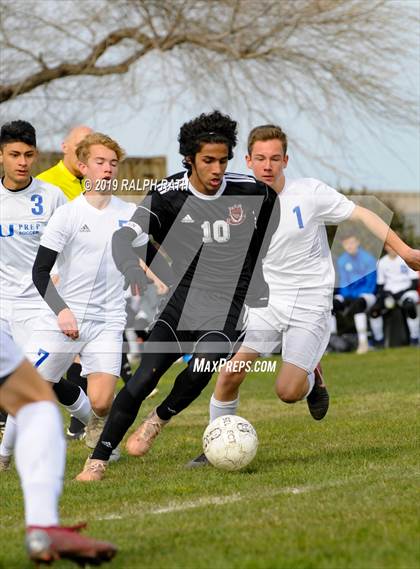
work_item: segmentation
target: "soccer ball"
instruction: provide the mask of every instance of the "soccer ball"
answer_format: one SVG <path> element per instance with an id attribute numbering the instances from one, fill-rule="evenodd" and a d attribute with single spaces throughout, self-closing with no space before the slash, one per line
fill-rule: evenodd
<path id="1" fill-rule="evenodd" d="M 234 415 L 225 415 L 218 418 L 208 425 L 203 435 L 203 449 L 207 458 L 212 465 L 217 468 L 230 471 L 238 470 L 244 467 L 250 463 L 256 454 L 258 445 L 258 439 L 257 434 L 253 426 L 244 418 Z"/>

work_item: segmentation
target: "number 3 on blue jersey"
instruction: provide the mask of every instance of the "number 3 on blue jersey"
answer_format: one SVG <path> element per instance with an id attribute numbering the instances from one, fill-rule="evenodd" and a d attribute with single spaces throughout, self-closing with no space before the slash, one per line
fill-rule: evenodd
<path id="1" fill-rule="evenodd" d="M 43 198 L 41 195 L 37 194 L 33 194 L 31 197 L 31 201 L 35 204 L 31 211 L 34 215 L 40 215 L 42 214 L 44 210 L 43 205 Z"/>
<path id="2" fill-rule="evenodd" d="M 300 229 L 304 228 L 300 206 L 296 206 L 293 210 L 293 213 L 295 213 L 297 217 L 298 226 Z"/>

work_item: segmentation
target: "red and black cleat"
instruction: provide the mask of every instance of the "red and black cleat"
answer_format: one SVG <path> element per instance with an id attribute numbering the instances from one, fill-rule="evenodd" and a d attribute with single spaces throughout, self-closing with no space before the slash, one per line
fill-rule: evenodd
<path id="1" fill-rule="evenodd" d="M 86 527 L 86 523 L 70 527 L 58 526 L 45 527 L 31 526 L 27 527 L 26 540 L 26 546 L 30 559 L 38 564 L 50 564 L 59 559 L 66 559 L 71 560 L 83 567 L 87 564 L 94 565 L 99 565 L 110 560 L 115 556 L 117 549 L 114 545 L 108 542 L 101 541 L 79 534 L 80 530 Z"/>
<path id="2" fill-rule="evenodd" d="M 315 377 L 314 387 L 307 397 L 307 403 L 311 416 L 316 420 L 320 420 L 324 418 L 327 413 L 329 406 L 329 395 L 325 383 L 324 384 L 322 369 L 320 363 L 318 363 L 314 371 Z"/>

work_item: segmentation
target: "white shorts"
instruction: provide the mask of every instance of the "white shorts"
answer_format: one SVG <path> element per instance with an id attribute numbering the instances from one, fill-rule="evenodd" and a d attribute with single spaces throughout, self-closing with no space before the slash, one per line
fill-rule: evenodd
<path id="1" fill-rule="evenodd" d="M 309 311 L 295 308 L 291 317 L 278 309 L 270 303 L 266 308 L 250 308 L 249 313 L 246 334 L 242 344 L 245 347 L 250 348 L 260 354 L 273 353 L 281 344 L 283 361 L 293 364 L 309 373 L 313 371 L 326 349 L 330 338 L 330 323 L 331 315 L 330 311 Z"/>
<path id="2" fill-rule="evenodd" d="M 92 373 L 106 373 L 119 377 L 121 369 L 122 341 L 122 334 L 123 330 L 106 322 L 91 321 L 87 320 L 79 325 L 79 338 L 75 340 L 70 339 L 62 333 L 57 324 L 57 318 L 53 315 L 47 315 L 38 324 L 38 329 L 32 336 L 25 348 L 26 355 L 46 380 L 56 383 L 70 367 L 76 355 L 80 355 L 82 370 L 81 375 L 86 376 Z"/>
<path id="3" fill-rule="evenodd" d="M 42 315 L 46 312 L 41 307 L 37 309 L 31 306 L 26 306 L 23 302 L 20 306 L 17 302 L 10 302 L 10 304 L 6 306 L 4 301 L 2 301 L 0 309 L 0 319 L 8 322 L 11 335 L 15 343 L 24 350 L 25 346 L 32 334 L 39 324 L 40 315 Z"/>
<path id="4" fill-rule="evenodd" d="M 6 320 L 0 319 L 0 386 L 7 378 L 11 374 L 15 371 L 24 360 L 24 356 L 20 349 L 16 345 L 13 340 L 9 324 Z"/>

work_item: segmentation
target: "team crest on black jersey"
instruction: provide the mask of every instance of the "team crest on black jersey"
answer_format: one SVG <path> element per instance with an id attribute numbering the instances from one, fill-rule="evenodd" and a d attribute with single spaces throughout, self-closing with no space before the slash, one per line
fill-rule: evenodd
<path id="1" fill-rule="evenodd" d="M 236 204 L 231 207 L 229 207 L 229 216 L 227 220 L 226 220 L 228 224 L 233 225 L 238 225 L 244 222 L 246 218 L 246 215 L 241 204 Z"/>

